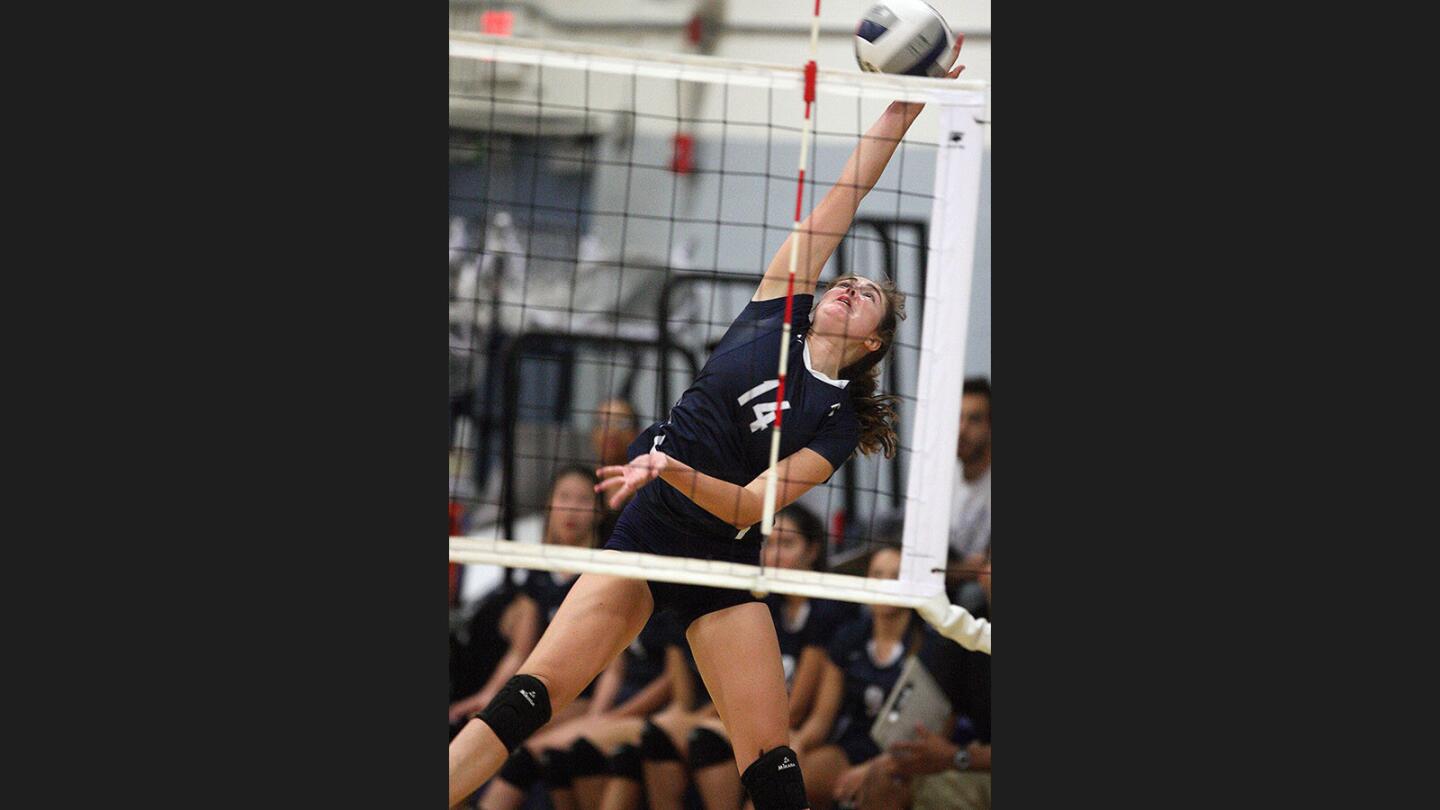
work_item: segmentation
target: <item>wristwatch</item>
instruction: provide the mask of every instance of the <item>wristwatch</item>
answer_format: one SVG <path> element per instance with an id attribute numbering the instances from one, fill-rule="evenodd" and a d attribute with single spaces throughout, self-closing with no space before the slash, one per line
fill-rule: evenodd
<path id="1" fill-rule="evenodd" d="M 968 771 L 972 762 L 968 751 L 964 748 L 959 748 L 956 752 L 952 760 L 952 766 L 955 770 L 962 771 Z"/>

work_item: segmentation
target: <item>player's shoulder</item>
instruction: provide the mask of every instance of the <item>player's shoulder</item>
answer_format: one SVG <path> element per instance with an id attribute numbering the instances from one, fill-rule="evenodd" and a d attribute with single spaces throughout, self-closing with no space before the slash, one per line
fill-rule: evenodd
<path id="1" fill-rule="evenodd" d="M 767 333 L 771 330 L 779 329 L 783 323 L 786 304 L 785 296 L 748 302 L 732 322 L 731 333 L 725 336 Z M 808 313 L 812 297 L 807 294 L 796 294 L 793 301 L 792 320 L 798 321 L 800 313 Z"/>
<path id="2" fill-rule="evenodd" d="M 739 317 L 763 317 L 777 312 L 783 315 L 786 297 L 782 294 L 777 296 L 758 300 L 753 299 L 746 304 Z M 808 312 L 808 306 L 813 300 L 813 293 L 806 293 L 796 292 L 793 297 L 793 311 L 797 313 L 801 311 L 804 304 L 804 311 Z"/>
<path id="3" fill-rule="evenodd" d="M 785 298 L 777 298 L 758 301 L 752 300 L 746 304 L 733 320 L 731 328 L 732 332 L 739 330 L 753 330 L 759 328 L 776 328 L 782 323 L 785 303 Z"/>

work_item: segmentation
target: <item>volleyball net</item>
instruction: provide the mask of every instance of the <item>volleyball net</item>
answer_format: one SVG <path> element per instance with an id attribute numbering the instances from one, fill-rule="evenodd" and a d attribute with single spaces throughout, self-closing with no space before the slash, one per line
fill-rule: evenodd
<path id="1" fill-rule="evenodd" d="M 914 608 L 943 589 L 980 190 L 987 88 L 984 83 L 819 70 L 808 83 L 803 66 L 745 63 L 704 56 L 644 54 L 617 48 L 452 32 L 450 39 L 450 497 L 453 515 L 448 555 L 477 583 L 506 568 L 596 573 Z M 797 502 L 823 521 L 828 562 L 817 571 L 746 565 L 711 559 L 636 554 L 551 542 L 556 511 L 581 508 L 559 501 L 551 483 L 571 465 L 593 470 L 645 426 L 663 420 L 752 295 L 771 259 L 791 232 L 798 202 L 802 217 L 829 190 L 872 122 L 896 100 L 926 104 L 821 274 L 817 299 L 829 280 L 848 274 L 890 279 L 907 296 L 907 311 L 880 377 L 882 391 L 899 397 L 899 452 L 892 458 L 858 454 Z M 876 543 L 898 541 L 902 550 L 898 580 L 866 578 L 860 565 Z M 796 188 L 807 94 L 813 119 Z M 791 375 L 805 369 L 792 356 Z"/>

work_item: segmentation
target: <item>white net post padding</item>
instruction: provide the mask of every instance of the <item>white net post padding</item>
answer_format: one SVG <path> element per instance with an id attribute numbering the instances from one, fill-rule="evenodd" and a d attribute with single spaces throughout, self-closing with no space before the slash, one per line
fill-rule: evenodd
<path id="1" fill-rule="evenodd" d="M 930 316 L 925 319 L 921 341 L 915 413 L 911 423 L 910 446 L 928 448 L 928 452 L 913 452 L 909 468 L 900 580 L 912 583 L 916 593 L 931 595 L 943 590 L 956 462 L 952 448 L 957 446 L 964 372 L 965 342 L 969 319 L 984 135 L 979 120 L 985 109 L 971 94 L 940 99 L 940 143 L 937 156 L 932 222 L 945 225 L 930 228 L 929 272 L 924 293 Z"/>

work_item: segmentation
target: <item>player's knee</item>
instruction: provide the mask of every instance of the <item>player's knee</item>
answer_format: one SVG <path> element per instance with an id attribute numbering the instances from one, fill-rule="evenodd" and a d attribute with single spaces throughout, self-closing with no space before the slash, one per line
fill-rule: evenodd
<path id="1" fill-rule="evenodd" d="M 680 761 L 681 757 L 668 733 L 648 719 L 641 734 L 639 749 L 642 759 L 648 761 Z"/>
<path id="2" fill-rule="evenodd" d="M 507 751 L 513 752 L 528 738 L 547 723 L 551 716 L 551 705 L 548 691 L 544 683 L 534 676 L 522 674 L 511 678 L 478 717 L 490 727 L 505 746 Z"/>
<path id="3" fill-rule="evenodd" d="M 742 774 L 741 781 L 753 802 L 756 810 L 804 810 L 809 806 L 806 797 L 804 783 L 796 753 L 787 746 L 780 746 L 759 757 Z"/>
<path id="4" fill-rule="evenodd" d="M 697 726 L 688 737 L 688 763 L 692 771 L 718 764 L 733 761 L 733 748 L 725 738 L 711 729 Z"/>

